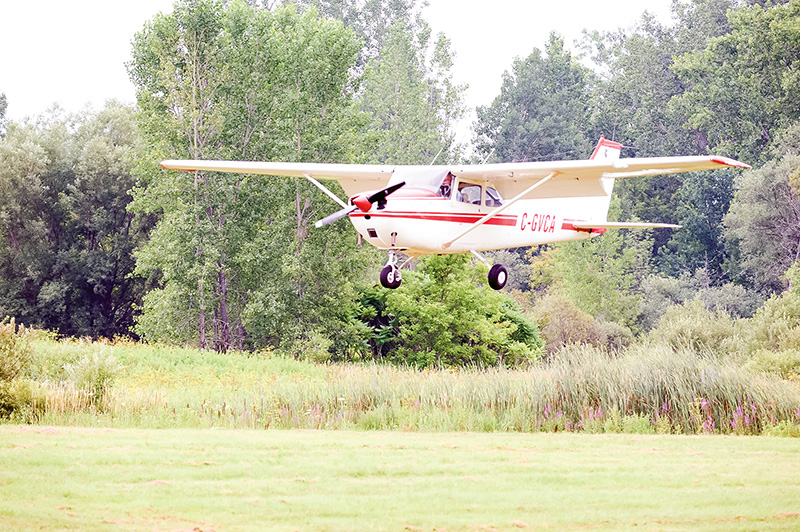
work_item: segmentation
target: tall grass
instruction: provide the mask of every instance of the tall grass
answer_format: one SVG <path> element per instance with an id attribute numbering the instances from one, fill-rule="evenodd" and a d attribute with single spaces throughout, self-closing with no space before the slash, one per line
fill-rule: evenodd
<path id="1" fill-rule="evenodd" d="M 379 365 L 317 365 L 269 355 L 220 354 L 182 349 L 119 345 L 75 345 L 78 350 L 100 349 L 123 364 L 114 384 L 104 389 L 100 399 L 68 380 L 49 381 L 43 422 L 57 424 L 103 424 L 108 426 L 342 429 L 346 428 L 441 431 L 555 431 L 759 434 L 780 425 L 793 434 L 800 433 L 800 389 L 796 383 L 686 351 L 675 351 L 667 346 L 630 348 L 624 356 L 612 356 L 595 347 L 567 347 L 551 363 L 526 370 L 418 370 Z M 63 342 L 54 348 L 66 352 L 72 348 Z"/>

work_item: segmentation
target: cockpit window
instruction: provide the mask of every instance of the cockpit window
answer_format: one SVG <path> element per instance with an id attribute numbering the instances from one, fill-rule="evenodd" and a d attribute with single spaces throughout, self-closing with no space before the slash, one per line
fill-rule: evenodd
<path id="1" fill-rule="evenodd" d="M 459 190 L 458 201 L 476 205 L 481 205 L 482 186 L 470 183 L 459 183 L 458 190 Z"/>
<path id="2" fill-rule="evenodd" d="M 488 207 L 497 207 L 502 206 L 502 200 L 498 192 L 494 188 L 490 187 L 486 187 L 485 205 Z"/>

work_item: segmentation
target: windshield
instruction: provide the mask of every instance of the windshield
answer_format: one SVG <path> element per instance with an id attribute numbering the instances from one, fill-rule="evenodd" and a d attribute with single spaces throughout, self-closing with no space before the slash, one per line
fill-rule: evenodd
<path id="1" fill-rule="evenodd" d="M 446 177 L 450 175 L 448 170 L 441 167 L 422 166 L 420 167 L 398 167 L 393 173 L 388 185 L 392 185 L 400 182 L 405 181 L 407 187 L 424 188 L 434 192 L 438 192 Z"/>

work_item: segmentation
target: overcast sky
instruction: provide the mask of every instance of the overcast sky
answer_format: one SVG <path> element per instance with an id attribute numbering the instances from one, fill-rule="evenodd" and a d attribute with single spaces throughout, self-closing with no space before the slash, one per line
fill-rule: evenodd
<path id="1" fill-rule="evenodd" d="M 9 98 L 8 118 L 15 120 L 41 113 L 56 102 L 71 112 L 88 105 L 95 109 L 101 108 L 106 100 L 113 98 L 128 102 L 134 102 L 134 90 L 128 79 L 124 63 L 129 60 L 132 36 L 157 13 L 171 11 L 172 0 L 138 0 L 119 2 L 104 0 L 4 0 L 0 25 L 0 90 Z M 577 0 L 544 1 L 494 0 L 490 2 L 463 0 L 431 0 L 424 14 L 435 32 L 443 31 L 451 38 L 456 57 L 454 73 L 457 82 L 469 84 L 467 103 L 470 107 L 489 104 L 499 91 L 502 73 L 509 68 L 515 56 L 527 56 L 534 47 L 542 48 L 552 30 L 564 36 L 568 45 L 581 36 L 582 29 L 610 30 L 634 24 L 646 9 L 665 22 L 670 20 L 669 11 L 671 0 Z"/>

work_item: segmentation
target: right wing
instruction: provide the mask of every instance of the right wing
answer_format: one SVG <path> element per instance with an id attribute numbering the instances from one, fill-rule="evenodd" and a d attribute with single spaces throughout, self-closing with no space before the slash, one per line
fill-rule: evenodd
<path id="1" fill-rule="evenodd" d="M 166 169 L 188 171 L 208 171 L 279 176 L 303 178 L 310 177 L 317 179 L 329 179 L 338 181 L 349 198 L 363 192 L 385 188 L 397 166 L 391 165 L 374 165 L 315 163 L 265 162 L 235 161 L 195 160 L 165 160 L 160 165 Z"/>

